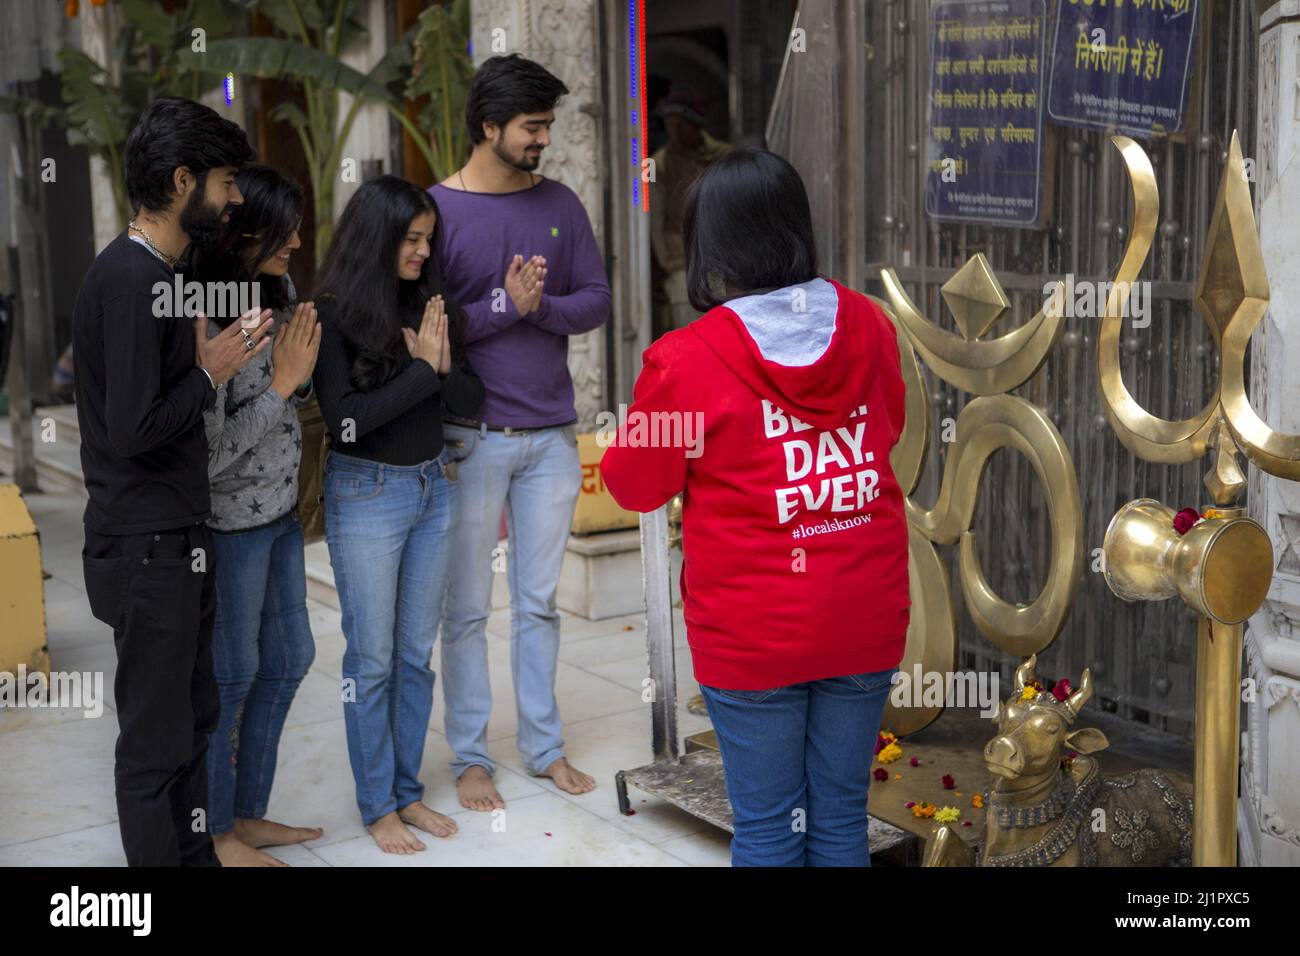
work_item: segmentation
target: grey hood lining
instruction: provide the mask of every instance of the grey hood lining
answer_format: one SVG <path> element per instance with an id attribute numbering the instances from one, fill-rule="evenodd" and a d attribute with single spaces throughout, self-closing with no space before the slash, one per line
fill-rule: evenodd
<path id="1" fill-rule="evenodd" d="M 740 297 L 724 303 L 740 318 L 765 360 L 787 367 L 803 367 L 813 364 L 825 354 L 833 337 L 839 302 L 836 288 L 825 279 L 818 277 L 809 281 L 760 294 Z"/>

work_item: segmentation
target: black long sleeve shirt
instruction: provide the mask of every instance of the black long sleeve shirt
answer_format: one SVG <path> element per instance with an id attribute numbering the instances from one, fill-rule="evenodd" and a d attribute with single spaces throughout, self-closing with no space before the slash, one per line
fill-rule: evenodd
<path id="1" fill-rule="evenodd" d="M 335 320 L 338 304 L 329 300 L 316 302 L 322 327 L 321 343 L 313 383 L 334 449 L 346 455 L 399 466 L 415 465 L 436 458 L 443 448 L 442 416 L 444 407 L 457 417 L 474 419 L 484 398 L 484 386 L 463 355 L 454 351 L 449 374 L 441 377 L 426 360 L 412 359 L 401 372 L 377 388 L 366 392 L 355 388 L 350 377 L 356 349 L 345 339 Z M 417 329 L 420 315 L 407 325 Z"/>
<path id="2" fill-rule="evenodd" d="M 174 313 L 170 292 L 175 272 L 124 232 L 99 253 L 82 283 L 73 316 L 74 377 L 83 474 L 89 498 L 84 517 L 85 525 L 102 534 L 130 534 L 171 529 L 206 520 L 210 507 L 203 411 L 214 403 L 216 394 L 206 374 L 197 367 L 193 320 Z M 153 290 L 159 281 L 169 289 L 164 301 Z"/>

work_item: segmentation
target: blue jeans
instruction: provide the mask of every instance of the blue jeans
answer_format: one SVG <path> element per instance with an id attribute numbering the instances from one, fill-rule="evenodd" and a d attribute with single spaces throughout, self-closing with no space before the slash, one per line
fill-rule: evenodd
<path id="1" fill-rule="evenodd" d="M 346 648 L 342 664 L 345 727 L 359 810 L 367 826 L 389 813 L 421 800 L 425 789 L 418 778 L 430 717 L 435 679 L 430 663 L 447 581 L 450 536 L 458 510 L 460 487 L 444 475 L 446 449 L 435 459 L 413 466 L 392 466 L 330 452 L 326 466 L 324 492 L 327 542 L 339 597 Z"/>
<path id="2" fill-rule="evenodd" d="M 726 786 L 734 817 L 732 866 L 869 866 L 867 798 L 875 744 L 894 669 L 818 680 L 751 692 L 700 686 L 716 733 L 723 762 Z"/>
<path id="3" fill-rule="evenodd" d="M 457 572 L 449 586 L 441 634 L 446 736 L 454 753 L 452 768 L 458 778 L 471 764 L 496 772 L 487 750 L 487 728 L 491 710 L 486 634 L 494 573 L 504 566 L 508 578 L 511 608 L 511 665 L 518 715 L 518 746 L 527 770 L 537 774 L 562 755 L 561 719 L 554 691 L 561 625 L 554 598 L 582 479 L 574 426 L 556 426 L 518 435 L 444 425 L 446 440 L 457 443 L 462 497 L 461 519 L 453 538 Z M 503 508 L 506 514 L 509 543 L 508 561 L 496 551 Z"/>
<path id="4" fill-rule="evenodd" d="M 232 830 L 235 819 L 260 819 L 265 816 L 274 776 L 281 731 L 298 686 L 314 660 L 315 648 L 307 613 L 303 534 L 296 513 L 292 511 L 268 525 L 239 533 L 212 533 L 216 591 L 216 607 L 212 647 L 214 673 L 219 692 L 220 714 L 217 727 L 208 740 L 208 830 L 214 836 Z"/>

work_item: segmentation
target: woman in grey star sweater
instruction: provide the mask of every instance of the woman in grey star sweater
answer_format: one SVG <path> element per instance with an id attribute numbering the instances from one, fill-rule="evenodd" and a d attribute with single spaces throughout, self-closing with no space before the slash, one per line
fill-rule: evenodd
<path id="1" fill-rule="evenodd" d="M 213 664 L 222 710 L 208 749 L 208 827 L 222 865 L 283 865 L 258 848 L 319 838 L 319 828 L 293 827 L 265 820 L 281 731 L 296 690 L 314 659 L 314 643 L 307 615 L 303 535 L 296 511 L 302 439 L 296 408 L 307 396 L 321 336 L 312 302 L 293 304 L 294 290 L 288 276 L 289 257 L 298 246 L 303 196 L 298 186 L 268 167 L 247 166 L 235 178 L 245 201 L 233 211 L 220 249 L 197 265 L 200 280 L 238 283 L 274 311 L 273 347 L 261 351 L 219 390 L 214 407 L 204 414 L 207 435 L 217 602 L 213 638 Z M 232 314 L 209 324 L 210 335 L 239 319 Z"/>

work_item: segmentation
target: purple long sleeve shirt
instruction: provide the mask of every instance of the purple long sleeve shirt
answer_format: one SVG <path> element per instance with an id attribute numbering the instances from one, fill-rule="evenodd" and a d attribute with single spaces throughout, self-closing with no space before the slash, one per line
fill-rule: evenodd
<path id="1" fill-rule="evenodd" d="M 544 178 L 532 188 L 504 194 L 466 192 L 435 185 L 429 189 L 441 212 L 441 254 L 447 295 L 468 317 L 467 356 L 487 391 L 479 417 L 489 425 L 534 428 L 570 423 L 576 419 L 573 385 L 567 366 L 568 337 L 598 328 L 610 316 L 611 294 L 602 257 L 584 209 L 574 192 L 557 181 Z M 547 276 L 539 309 L 521 317 L 505 288 L 506 268 L 514 255 L 546 257 Z"/>

